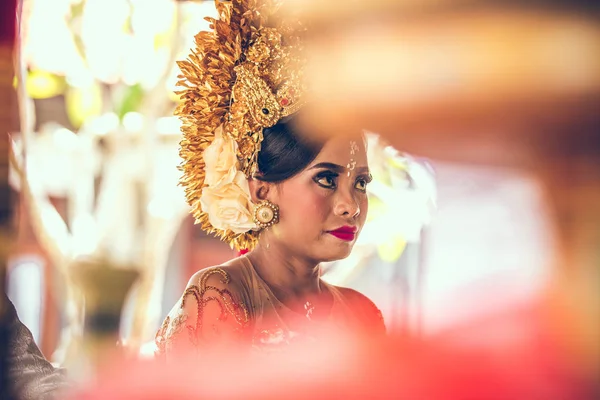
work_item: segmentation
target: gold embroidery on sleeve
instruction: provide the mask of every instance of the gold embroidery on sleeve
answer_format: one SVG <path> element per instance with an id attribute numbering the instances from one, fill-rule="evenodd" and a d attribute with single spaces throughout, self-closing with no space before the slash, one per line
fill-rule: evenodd
<path id="1" fill-rule="evenodd" d="M 170 318 L 168 315 L 163 322 L 160 329 L 157 332 L 155 336 L 155 343 L 157 348 L 156 353 L 157 356 L 163 356 L 166 352 L 166 348 L 167 340 L 166 333 L 170 322 Z"/>
<path id="2" fill-rule="evenodd" d="M 172 318 L 168 316 L 157 333 L 155 340 L 159 355 L 164 353 L 179 334 L 184 325 L 188 333 L 188 338 L 194 347 L 198 347 L 201 341 L 203 329 L 209 326 L 214 333 L 220 334 L 219 325 L 229 320 L 230 315 L 234 320 L 236 325 L 235 332 L 242 333 L 249 323 L 249 314 L 245 305 L 241 302 L 236 302 L 231 292 L 227 288 L 221 289 L 212 285 L 207 285 L 208 279 L 214 274 L 220 275 L 220 280 L 223 285 L 230 284 L 230 277 L 226 271 L 221 268 L 212 268 L 202 274 L 197 285 L 189 286 L 184 293 L 176 317 Z M 220 313 L 216 321 L 206 321 L 204 314 L 205 308 L 212 302 L 219 306 Z M 196 301 L 196 323 L 188 323 L 188 316 L 184 311 L 190 296 Z"/>

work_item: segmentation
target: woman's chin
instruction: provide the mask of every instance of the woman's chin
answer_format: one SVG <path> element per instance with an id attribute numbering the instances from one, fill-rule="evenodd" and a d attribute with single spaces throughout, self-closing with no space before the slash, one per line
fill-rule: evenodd
<path id="1" fill-rule="evenodd" d="M 354 243 L 350 242 L 340 246 L 328 246 L 327 248 L 323 249 L 321 258 L 322 262 L 331 262 L 341 260 L 348 257 L 352 250 Z"/>

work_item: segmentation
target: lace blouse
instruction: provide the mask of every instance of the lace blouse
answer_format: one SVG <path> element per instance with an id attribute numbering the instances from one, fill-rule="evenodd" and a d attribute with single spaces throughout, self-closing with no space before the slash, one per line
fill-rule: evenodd
<path id="1" fill-rule="evenodd" d="M 192 277 L 181 298 L 166 318 L 156 335 L 157 356 L 167 358 L 180 350 L 189 356 L 190 350 L 197 351 L 224 344 L 230 345 L 235 344 L 245 348 L 265 351 L 280 349 L 297 341 L 315 340 L 333 329 L 357 335 L 385 335 L 385 326 L 380 311 L 368 298 L 351 289 L 339 287 L 322 282 L 333 296 L 333 303 L 327 318 L 311 319 L 312 308 L 306 307 L 304 313 L 295 312 L 281 303 L 257 273 L 247 257 L 242 256 L 225 266 L 208 268 L 197 273 Z"/>

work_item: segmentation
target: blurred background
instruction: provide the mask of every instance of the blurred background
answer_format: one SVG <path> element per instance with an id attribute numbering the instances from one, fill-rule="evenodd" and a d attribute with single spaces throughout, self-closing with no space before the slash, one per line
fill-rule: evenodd
<path id="1" fill-rule="evenodd" d="M 318 85 L 311 127 L 344 129 L 351 123 L 368 129 L 370 161 L 373 174 L 368 222 L 350 258 L 325 266 L 325 280 L 354 288 L 369 296 L 383 312 L 389 332 L 431 337 L 540 302 L 554 285 L 570 296 L 573 317 L 566 326 L 573 333 L 592 331 L 581 351 L 597 348 L 597 330 L 592 317 L 597 309 L 598 245 L 599 156 L 600 31 L 596 1 L 489 1 L 397 2 L 384 0 L 347 3 L 309 1 L 289 3 L 313 21 L 316 33 L 311 39 L 315 66 L 311 77 Z M 115 269 L 139 274 L 127 295 L 120 324 L 120 339 L 141 354 L 152 354 L 154 333 L 194 272 L 236 256 L 227 244 L 204 234 L 190 218 L 178 180 L 179 121 L 171 115 L 179 99 L 174 94 L 177 71 L 175 61 L 187 57 L 197 31 L 209 29 L 204 17 L 216 15 L 213 1 L 133 0 L 24 0 L 19 3 L 20 31 L 14 87 L 18 95 L 18 128 L 11 130 L 10 184 L 17 231 L 6 260 L 7 293 L 47 359 L 61 365 L 69 356 L 69 347 L 83 331 L 82 284 L 76 273 L 80 260 L 91 257 Z M 513 337 L 510 329 L 479 337 L 482 341 Z M 100 290 L 108 298 L 116 288 L 108 281 Z"/>

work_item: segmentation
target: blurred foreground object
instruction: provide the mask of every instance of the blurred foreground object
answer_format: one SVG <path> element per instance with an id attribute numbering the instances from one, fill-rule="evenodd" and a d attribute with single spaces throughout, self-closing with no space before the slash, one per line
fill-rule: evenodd
<path id="1" fill-rule="evenodd" d="M 353 341 L 341 332 L 330 340 L 289 348 L 286 352 L 250 357 L 239 354 L 207 354 L 201 358 L 166 366 L 160 363 L 115 364 L 99 376 L 98 381 L 86 389 L 74 394 L 72 399 L 101 400 L 171 399 L 176 398 L 181 400 L 202 398 L 221 399 L 365 399 L 484 399 L 488 400 L 531 399 L 557 400 L 562 399 L 592 399 L 593 389 L 579 381 L 542 329 L 528 332 L 529 340 L 498 344 L 494 352 L 478 347 L 456 347 L 456 340 L 463 340 L 466 333 L 470 342 L 478 335 L 472 335 L 472 326 L 464 328 L 435 339 L 424 341 L 401 337 L 394 337 L 373 343 Z M 527 321 L 537 326 L 539 314 L 533 309 L 514 311 L 491 321 L 477 321 L 477 324 L 495 322 L 495 327 L 510 328 L 511 324 L 525 325 Z"/>
<path id="2" fill-rule="evenodd" d="M 7 305 L 4 323 L 9 335 L 8 345 L 9 349 L 6 359 L 8 375 L 8 382 L 1 387 L 1 394 L 9 396 L 16 395 L 19 400 L 46 400 L 58 398 L 61 393 L 69 388 L 65 369 L 56 368 L 45 358 L 36 344 L 30 330 L 21 322 L 13 305 L 9 299 L 5 297 Z"/>
<path id="3" fill-rule="evenodd" d="M 10 307 L 5 297 L 5 284 L 6 264 L 12 233 L 12 207 L 10 195 L 10 187 L 8 178 L 9 164 L 9 132 L 15 129 L 17 119 L 15 115 L 16 96 L 12 85 L 14 73 L 13 64 L 13 53 L 16 37 L 15 15 L 16 11 L 16 0 L 0 1 L 0 399 L 8 399 L 10 395 L 8 380 L 8 368 L 9 342 L 11 333 L 9 322 L 12 316 L 9 312 Z"/>
<path id="4" fill-rule="evenodd" d="M 57 390 L 66 388 L 66 380 L 63 371 L 56 369 L 46 360 L 37 346 L 29 329 L 20 321 L 15 308 L 6 295 L 5 277 L 7 260 L 12 247 L 14 235 L 14 225 L 13 202 L 9 181 L 10 135 L 18 131 L 18 123 L 17 98 L 13 82 L 15 74 L 13 63 L 16 41 L 16 15 L 17 1 L 9 0 L 0 3 L 0 179 L 0 399 L 40 400 L 53 398 Z"/>
<path id="5" fill-rule="evenodd" d="M 597 119 L 600 89 L 600 7 L 596 4 L 591 11 L 578 9 L 577 2 L 536 1 L 533 6 L 517 1 L 508 6 L 493 1 L 469 2 L 445 1 L 442 6 L 410 5 L 412 2 L 376 0 L 368 2 L 352 2 L 352 7 L 323 7 L 319 1 L 289 2 L 300 12 L 313 19 L 315 26 L 311 28 L 309 84 L 313 92 L 312 107 L 305 117 L 309 132 L 327 131 L 352 132 L 357 126 L 388 135 L 392 145 L 405 151 L 451 161 L 504 165 L 531 165 L 538 145 L 560 141 L 577 129 L 579 133 L 568 139 L 574 142 L 589 138 Z M 543 7 L 561 2 L 565 7 Z"/>
<path id="6" fill-rule="evenodd" d="M 600 3 L 563 1 L 511 2 L 509 6 L 496 1 L 427 3 L 418 5 L 379 0 L 371 2 L 353 2 L 338 19 L 338 8 L 322 7 L 315 1 L 290 3 L 290 9 L 312 19 L 315 26 L 311 31 L 309 84 L 314 91 L 312 106 L 304 115 L 307 132 L 352 132 L 362 127 L 381 133 L 396 147 L 420 155 L 442 160 L 517 168 L 543 184 L 551 216 L 556 244 L 554 275 L 545 300 L 557 344 L 570 349 L 583 374 L 594 376 L 600 372 L 600 328 L 596 318 L 600 313 L 599 269 L 600 246 L 600 81 Z"/>

